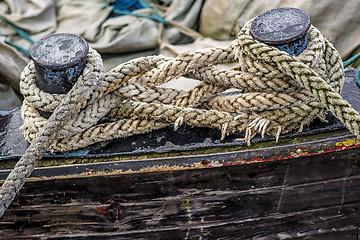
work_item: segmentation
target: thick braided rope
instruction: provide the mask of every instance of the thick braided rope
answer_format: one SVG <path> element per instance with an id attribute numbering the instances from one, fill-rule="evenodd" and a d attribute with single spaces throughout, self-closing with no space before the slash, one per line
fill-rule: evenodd
<path id="1" fill-rule="evenodd" d="M 251 139 L 258 131 L 263 137 L 266 133 L 278 137 L 280 133 L 290 131 L 312 121 L 316 117 L 323 117 L 327 109 L 340 119 L 354 133 L 359 137 L 359 114 L 339 95 L 344 81 L 342 62 L 337 52 L 315 27 L 310 27 L 308 37 L 310 42 L 304 52 L 297 57 L 292 56 L 254 40 L 249 33 L 250 20 L 241 31 L 237 40 L 227 47 L 200 50 L 192 53 L 186 51 L 175 58 L 157 56 L 135 59 L 119 66 L 101 75 L 101 60 L 98 54 L 91 48 L 87 59 L 88 63 L 82 75 L 69 94 L 49 94 L 42 91 L 35 84 L 36 73 L 32 61 L 24 70 L 21 80 L 21 90 L 25 98 L 22 110 L 24 122 L 22 128 L 26 137 L 31 143 L 30 147 L 10 174 L 0 190 L 0 217 L 4 212 L 34 167 L 36 162 L 48 149 L 52 151 L 66 151 L 83 147 L 94 143 L 146 132 L 165 127 L 174 122 L 175 129 L 183 123 L 195 126 L 216 128 L 221 130 L 223 139 L 226 135 L 238 131 L 245 132 L 245 141 L 249 144 Z M 179 76 L 185 76 L 200 80 L 202 84 L 187 92 L 179 90 L 163 88 L 159 85 Z M 219 69 L 214 65 L 239 61 L 239 66 L 233 69 Z M 237 88 L 239 93 L 227 95 L 221 93 L 230 88 Z M 53 113 L 49 119 L 42 117 L 40 111 Z M 103 118 L 111 118 L 111 122 L 99 123 Z"/>
<path id="2" fill-rule="evenodd" d="M 181 56 L 171 61 L 164 61 L 159 67 L 155 68 L 141 76 L 142 80 L 137 82 L 144 83 L 144 79 L 149 78 L 146 82 L 152 84 L 158 80 L 160 75 L 162 79 L 161 83 L 165 82 L 178 74 L 183 74 L 190 70 L 189 65 L 196 68 L 201 69 L 200 67 L 209 64 L 212 60 L 212 63 L 229 62 L 233 57 L 234 53 L 226 47 L 225 51 L 221 49 L 210 49 L 197 53 L 185 53 Z M 180 92 L 170 90 L 159 92 L 159 87 L 154 90 L 134 84 L 128 84 L 127 86 L 122 85 L 122 91 L 115 92 L 118 94 L 135 101 L 155 102 L 167 100 L 167 102 L 176 101 L 172 104 L 179 106 L 194 106 L 199 104 L 200 100 L 206 99 L 205 95 L 211 95 L 225 89 L 221 87 L 216 88 L 215 85 L 204 84 L 187 93 L 182 93 L 180 99 L 174 99 L 180 95 Z M 268 97 L 273 94 L 267 94 L 268 98 L 272 98 L 272 101 L 268 101 L 259 94 L 255 93 L 239 96 L 235 96 L 240 103 L 244 102 L 248 109 L 253 110 L 249 105 L 247 99 L 251 99 L 255 106 L 260 106 L 263 110 L 265 101 L 269 105 L 274 105 L 288 104 L 282 99 L 296 103 L 309 97 L 308 92 L 302 95 L 295 92 L 298 98 L 297 100 L 285 93 L 280 93 L 278 97 L 274 96 Z M 86 118 L 94 121 L 86 121 L 90 124 L 84 124 L 83 121 L 73 120 L 87 127 L 91 126 L 99 119 L 94 116 Z M 225 100 L 217 96 L 216 98 L 209 102 L 213 104 L 215 109 L 219 106 L 226 106 L 220 103 Z M 35 137 L 36 130 L 26 135 L 30 141 Z M 40 119 L 40 115 L 35 112 L 31 114 L 37 119 Z M 229 108 L 224 110 L 231 111 L 237 108 L 240 112 L 239 104 L 231 110 Z M 108 88 L 114 90 L 113 83 L 110 83 Z M 102 107 L 99 109 L 109 109 L 109 105 Z M 44 118 L 36 123 L 47 122 Z M 112 76 L 116 75 L 116 71 L 112 71 Z M 112 81 L 115 79 L 122 79 L 117 75 Z M 76 144 L 72 144 L 71 149 L 75 148 Z M 68 132 L 74 132 L 74 129 L 70 129 Z M 267 71 L 269 67 L 261 69 Z M 29 113 L 31 111 L 27 110 L 23 112 Z M 90 112 L 97 112 L 92 109 Z M 111 100 L 113 96 L 108 96 Z M 259 101 L 253 101 L 257 99 L 258 97 Z M 241 101 L 243 97 L 245 101 Z M 233 47 L 229 49 L 234 49 L 234 45 Z M 89 112 L 85 110 L 84 113 Z M 82 129 L 76 128 L 81 131 Z M 40 101 L 42 105 L 44 103 Z M 55 147 L 53 150 L 57 150 Z M 61 150 L 65 150 L 63 147 Z M 26 132 L 25 126 L 24 131 Z M 311 56 L 312 54 L 307 54 Z M 166 92 L 169 94 L 164 94 Z"/>

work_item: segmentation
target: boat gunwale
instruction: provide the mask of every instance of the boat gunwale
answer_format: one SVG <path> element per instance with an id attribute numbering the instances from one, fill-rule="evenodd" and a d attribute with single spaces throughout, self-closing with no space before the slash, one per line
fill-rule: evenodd
<path id="1" fill-rule="evenodd" d="M 258 164 L 283 160 L 296 159 L 302 157 L 312 156 L 334 152 L 343 151 L 360 147 L 360 140 L 357 140 L 356 136 L 351 133 L 346 135 L 338 136 L 311 141 L 261 148 L 215 153 L 182 156 L 160 157 L 155 158 L 118 160 L 117 157 L 109 157 L 107 162 L 97 162 L 81 164 L 72 164 L 59 166 L 41 167 L 35 168 L 32 174 L 27 181 L 39 181 L 55 179 L 90 177 L 109 175 L 172 171 L 223 167 L 236 165 L 253 164 Z M 0 170 L 0 182 L 2 182 L 10 172 L 11 169 Z"/>

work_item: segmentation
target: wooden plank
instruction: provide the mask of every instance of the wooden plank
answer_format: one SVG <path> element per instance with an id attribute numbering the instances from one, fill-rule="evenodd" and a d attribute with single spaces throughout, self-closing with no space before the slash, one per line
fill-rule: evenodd
<path id="1" fill-rule="evenodd" d="M 44 238 L 49 239 L 81 239 L 85 236 L 89 239 L 147 239 L 151 238 L 184 239 L 206 238 L 211 239 L 243 238 L 252 239 L 286 238 L 329 239 L 342 236 L 340 239 L 353 239 L 360 224 L 360 156 L 355 148 L 339 152 L 331 152 L 322 155 L 254 164 L 221 167 L 217 168 L 164 172 L 140 173 L 125 175 L 102 176 L 89 178 L 59 179 L 31 182 L 27 182 L 19 195 L 0 221 L 0 235 L 10 239 Z"/>

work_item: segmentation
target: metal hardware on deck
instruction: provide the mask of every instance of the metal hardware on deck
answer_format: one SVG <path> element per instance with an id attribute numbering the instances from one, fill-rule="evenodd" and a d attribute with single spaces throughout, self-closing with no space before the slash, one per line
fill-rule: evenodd
<path id="1" fill-rule="evenodd" d="M 86 64 L 86 57 L 89 48 L 87 42 L 81 37 L 73 34 L 65 33 L 61 33 L 59 34 L 53 34 L 45 37 L 36 42 L 31 50 L 31 59 L 34 61 L 37 74 L 36 83 L 39 88 L 44 91 L 50 93 L 55 93 L 59 94 L 68 92 L 81 74 Z"/>
<path id="2" fill-rule="evenodd" d="M 250 33 L 257 40 L 275 47 L 292 55 L 298 56 L 307 46 L 308 41 L 307 36 L 307 32 L 311 24 L 310 17 L 302 10 L 294 8 L 279 8 L 264 13 L 255 18 L 255 19 L 251 25 Z"/>

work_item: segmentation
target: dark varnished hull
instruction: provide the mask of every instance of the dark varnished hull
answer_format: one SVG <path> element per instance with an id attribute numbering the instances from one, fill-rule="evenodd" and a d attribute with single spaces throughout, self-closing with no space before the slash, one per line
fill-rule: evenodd
<path id="1" fill-rule="evenodd" d="M 259 139 L 249 148 L 235 141 L 236 135 L 222 142 L 207 140 L 201 129 L 192 129 L 200 140 L 191 144 L 175 142 L 181 134 L 188 136 L 189 129 L 185 126 L 177 135 L 167 135 L 150 148 L 144 148 L 147 139 L 157 139 L 165 134 L 174 134 L 169 129 L 164 133 L 156 132 L 146 136 L 136 136 L 123 142 L 111 143 L 106 147 L 96 146 L 89 150 L 57 155 L 47 154 L 0 221 L 0 238 L 9 239 L 234 239 L 356 239 L 360 225 L 360 142 L 335 119 L 329 117 L 329 125 L 316 123 L 316 127 L 310 126 L 305 133 L 293 133 L 283 136 L 278 143 L 271 139 Z M 3 180 L 23 151 L 21 143 L 17 149 L 9 149 L 12 145 L 8 142 L 2 145 L 3 155 L 0 176 Z M 356 88 L 350 77 L 345 89 L 349 101 L 358 111 Z M 135 142 L 136 150 L 124 150 L 116 152 L 117 147 Z M 13 131 L 2 138 L 12 136 L 12 140 L 22 141 Z M 7 124 L 15 122 L 18 113 L 14 112 Z M 215 131 L 208 134 L 214 138 L 219 133 Z"/>

